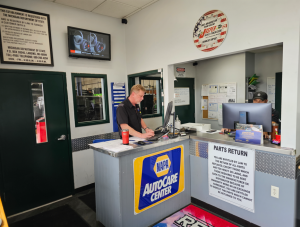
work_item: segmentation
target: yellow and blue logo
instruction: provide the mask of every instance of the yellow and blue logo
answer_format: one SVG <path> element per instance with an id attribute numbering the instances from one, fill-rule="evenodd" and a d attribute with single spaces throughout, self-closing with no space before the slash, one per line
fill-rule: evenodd
<path id="1" fill-rule="evenodd" d="M 175 147 L 144 156 L 134 159 L 134 202 L 135 206 L 134 209 L 134 213 L 137 214 L 142 212 L 184 191 L 184 150 L 182 145 Z"/>

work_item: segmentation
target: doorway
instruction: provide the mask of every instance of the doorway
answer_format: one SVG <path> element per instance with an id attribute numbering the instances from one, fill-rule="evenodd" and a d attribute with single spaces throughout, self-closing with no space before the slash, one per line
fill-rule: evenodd
<path id="1" fill-rule="evenodd" d="M 175 96 L 176 96 L 174 101 L 175 103 L 175 111 L 181 121 L 181 124 L 188 123 L 195 123 L 195 99 L 194 82 L 194 78 L 176 78 L 178 79 L 174 81 L 174 90 Z"/>
<path id="2" fill-rule="evenodd" d="M 66 73 L 56 72 L 28 71 L 20 70 L 8 70 L 0 69 L 0 95 L 1 99 L 0 112 L 0 142 L 1 146 L 0 153 L 0 159 L 1 169 L 0 182 L 1 196 L 7 217 L 69 196 L 73 194 L 74 187 L 71 143 L 66 83 Z"/>

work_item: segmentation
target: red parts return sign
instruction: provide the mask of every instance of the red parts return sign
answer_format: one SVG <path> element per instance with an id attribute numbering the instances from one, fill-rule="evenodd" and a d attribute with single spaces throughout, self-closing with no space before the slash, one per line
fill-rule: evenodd
<path id="1" fill-rule="evenodd" d="M 206 52 L 212 51 L 213 50 L 220 46 L 224 40 L 227 34 L 228 28 L 228 21 L 226 16 L 222 11 L 218 10 L 211 10 L 201 16 L 194 27 L 193 36 L 194 43 L 199 50 Z"/>

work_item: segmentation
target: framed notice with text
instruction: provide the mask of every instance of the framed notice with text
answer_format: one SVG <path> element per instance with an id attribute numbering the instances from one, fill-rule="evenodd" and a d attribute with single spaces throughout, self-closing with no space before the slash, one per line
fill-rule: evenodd
<path id="1" fill-rule="evenodd" d="M 46 14 L 0 5 L 0 41 L 1 63 L 16 64 L 22 64 L 46 66 L 54 66 L 53 60 L 52 49 L 50 25 L 50 16 Z"/>

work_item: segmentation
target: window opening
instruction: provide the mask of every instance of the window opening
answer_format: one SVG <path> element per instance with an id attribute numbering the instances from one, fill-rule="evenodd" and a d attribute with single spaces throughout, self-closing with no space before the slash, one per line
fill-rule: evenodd
<path id="1" fill-rule="evenodd" d="M 31 89 L 33 108 L 35 126 L 36 142 L 38 144 L 48 142 L 47 135 L 47 127 L 46 120 L 45 105 L 44 94 L 43 83 L 31 83 Z"/>

